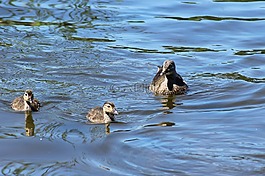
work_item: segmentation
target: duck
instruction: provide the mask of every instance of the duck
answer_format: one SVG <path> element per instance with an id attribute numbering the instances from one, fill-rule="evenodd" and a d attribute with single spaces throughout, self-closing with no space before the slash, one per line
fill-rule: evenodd
<path id="1" fill-rule="evenodd" d="M 115 115 L 119 114 L 118 113 L 115 106 L 113 102 L 107 101 L 102 105 L 104 106 L 100 107 L 96 107 L 90 110 L 86 116 L 86 117 L 90 122 L 95 123 L 103 123 L 108 124 L 106 123 L 114 122 L 115 120 Z"/>
<path id="2" fill-rule="evenodd" d="M 29 89 L 24 92 L 24 95 L 20 96 L 16 98 L 15 98 L 11 104 L 11 108 L 16 111 L 39 111 L 40 105 L 39 101 L 36 99 L 34 99 L 34 95 L 32 90 Z"/>
<path id="3" fill-rule="evenodd" d="M 149 86 L 149 90 L 157 95 L 176 95 L 183 94 L 187 91 L 188 87 L 188 86 L 181 76 L 176 71 L 176 66 L 174 61 L 172 60 L 165 60 L 162 66 L 158 66 L 158 70 L 151 83 Z"/>

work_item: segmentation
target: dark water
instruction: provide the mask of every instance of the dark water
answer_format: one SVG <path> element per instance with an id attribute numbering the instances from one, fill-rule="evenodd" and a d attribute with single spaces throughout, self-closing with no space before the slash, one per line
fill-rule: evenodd
<path id="1" fill-rule="evenodd" d="M 207 0 L 195 1 L 134 1 L 130 0 L 84 1 L 39 0 L 25 1 L 0 1 L 0 154 L 1 158 L 0 165 L 1 175 L 241 175 L 265 175 L 265 169 L 265 97 L 265 61 L 265 1 L 235 1 L 221 0 L 211 1 Z M 190 87 L 187 94 L 174 97 L 163 97 L 155 96 L 148 91 L 147 87 L 156 71 L 156 66 L 161 64 L 166 58 L 175 60 L 178 70 Z M 122 123 L 114 123 L 109 126 L 86 124 L 85 115 L 90 108 L 103 104 L 107 100 L 114 101 L 120 113 L 116 118 Z M 17 96 L 21 95 L 26 88 L 33 89 L 36 97 L 44 104 L 40 111 L 31 115 L 11 110 L 9 104 Z"/>

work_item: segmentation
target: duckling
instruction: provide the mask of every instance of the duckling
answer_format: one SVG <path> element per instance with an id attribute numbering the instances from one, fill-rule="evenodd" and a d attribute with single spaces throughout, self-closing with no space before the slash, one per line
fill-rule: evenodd
<path id="1" fill-rule="evenodd" d="M 165 60 L 162 66 L 158 66 L 158 69 L 156 74 L 153 79 L 151 85 L 150 83 L 149 90 L 150 90 L 156 94 L 165 95 L 172 95 L 183 94 L 187 91 L 188 87 L 188 86 L 182 78 L 176 71 L 176 67 L 174 61 L 172 60 Z"/>
<path id="2" fill-rule="evenodd" d="M 22 96 L 15 98 L 11 104 L 12 109 L 14 109 L 16 111 L 38 111 L 40 107 L 40 104 L 38 100 L 33 98 L 35 97 L 34 96 L 32 90 L 26 90 L 23 96 Z"/>
<path id="3" fill-rule="evenodd" d="M 86 116 L 86 118 L 90 121 L 94 123 L 109 123 L 115 121 L 115 119 L 114 115 L 117 115 L 118 113 L 115 107 L 114 103 L 107 101 L 106 101 L 102 107 L 96 107 L 90 110 Z"/>

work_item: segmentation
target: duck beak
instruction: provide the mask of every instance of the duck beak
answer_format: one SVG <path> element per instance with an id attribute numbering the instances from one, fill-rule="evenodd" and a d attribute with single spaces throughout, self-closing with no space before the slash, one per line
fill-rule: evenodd
<path id="1" fill-rule="evenodd" d="M 118 111 L 115 109 L 113 113 L 114 115 L 118 115 Z"/>
<path id="2" fill-rule="evenodd" d="M 33 98 L 31 97 L 29 100 L 30 104 L 31 103 L 33 102 Z"/>

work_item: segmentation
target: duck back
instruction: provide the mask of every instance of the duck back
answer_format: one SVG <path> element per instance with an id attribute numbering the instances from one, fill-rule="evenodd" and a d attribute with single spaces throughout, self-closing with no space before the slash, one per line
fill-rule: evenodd
<path id="1" fill-rule="evenodd" d="M 87 117 L 88 120 L 94 123 L 104 123 L 104 115 L 103 108 L 101 107 L 96 107 L 92 109 L 88 112 L 88 113 L 86 117 Z"/>

